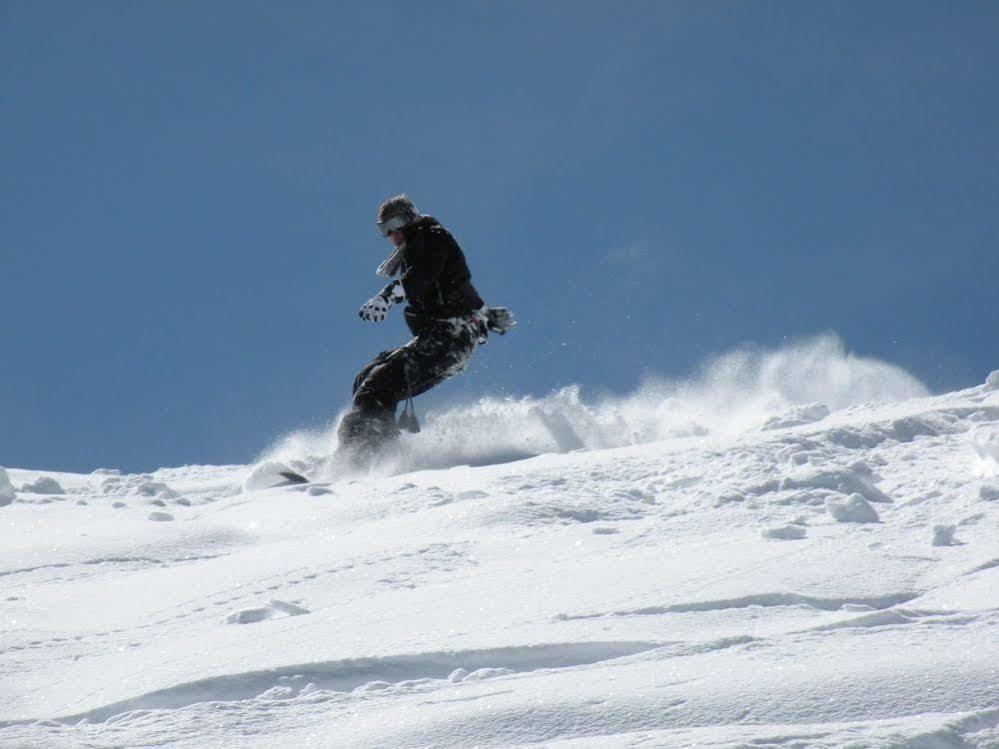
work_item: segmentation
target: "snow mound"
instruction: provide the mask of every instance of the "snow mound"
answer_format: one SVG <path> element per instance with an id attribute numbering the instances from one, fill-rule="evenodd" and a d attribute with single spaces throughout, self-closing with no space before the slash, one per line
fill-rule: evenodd
<path id="1" fill-rule="evenodd" d="M 179 499 L 181 495 L 166 483 L 155 478 L 152 474 L 146 473 L 123 475 L 118 470 L 100 469 L 90 475 L 100 479 L 100 493 L 106 496 L 122 496 L 145 497 L 160 499 Z"/>
<path id="2" fill-rule="evenodd" d="M 21 491 L 27 493 L 57 495 L 66 493 L 58 481 L 51 477 L 45 476 L 41 476 L 33 482 L 29 482 L 22 485 Z"/>
<path id="3" fill-rule="evenodd" d="M 856 462 L 848 466 L 831 467 L 823 466 L 805 465 L 791 470 L 783 479 L 775 484 L 780 490 L 799 489 L 825 489 L 846 494 L 858 494 L 869 502 L 882 503 L 891 503 L 891 499 L 875 485 L 873 472 L 867 464 L 862 462 Z M 774 484 L 765 484 L 760 490 L 770 488 Z"/>
<path id="4" fill-rule="evenodd" d="M 10 505 L 15 500 L 16 494 L 11 482 L 8 474 L 5 468 L 0 467 L 0 506 Z"/>
<path id="5" fill-rule="evenodd" d="M 999 390 L 999 370 L 993 370 L 988 376 L 985 383 L 987 389 L 992 390 Z"/>

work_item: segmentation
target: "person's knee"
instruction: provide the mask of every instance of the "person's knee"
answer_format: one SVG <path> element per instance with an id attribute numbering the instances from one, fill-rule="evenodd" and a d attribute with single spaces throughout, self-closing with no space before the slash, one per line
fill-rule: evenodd
<path id="1" fill-rule="evenodd" d="M 397 405 L 397 401 L 387 394 L 378 392 L 362 386 L 354 393 L 353 402 L 353 408 L 355 412 L 360 412 L 370 414 L 377 414 L 385 412 L 393 414 Z"/>
<path id="2" fill-rule="evenodd" d="M 352 394 L 356 395 L 359 389 L 361 388 L 370 372 L 371 366 L 362 369 L 355 378 L 352 388 Z"/>
<path id="3" fill-rule="evenodd" d="M 402 361 L 397 359 L 385 362 L 375 367 L 359 385 L 354 393 L 354 402 L 362 404 L 377 402 L 386 407 L 394 409 L 398 402 L 406 397 L 407 389 Z"/>
<path id="4" fill-rule="evenodd" d="M 356 394 L 376 370 L 387 361 L 394 351 L 392 350 L 381 352 L 358 373 L 353 383 L 352 394 Z"/>

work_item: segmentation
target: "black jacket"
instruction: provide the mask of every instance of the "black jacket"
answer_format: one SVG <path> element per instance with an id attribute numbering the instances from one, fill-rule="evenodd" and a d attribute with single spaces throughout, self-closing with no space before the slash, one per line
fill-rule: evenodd
<path id="1" fill-rule="evenodd" d="M 452 235 L 435 218 L 424 216 L 402 229 L 406 244 L 403 257 L 402 282 L 408 303 L 405 312 L 406 323 L 416 336 L 432 320 L 464 316 L 480 308 L 484 303 L 470 282 L 471 276 L 462 250 Z"/>

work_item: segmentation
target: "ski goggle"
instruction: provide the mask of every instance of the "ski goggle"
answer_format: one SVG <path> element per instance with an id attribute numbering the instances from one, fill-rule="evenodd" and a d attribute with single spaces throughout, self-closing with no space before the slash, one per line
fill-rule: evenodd
<path id="1" fill-rule="evenodd" d="M 408 222 L 406 218 L 402 216 L 395 216 L 384 221 L 377 222 L 377 226 L 382 236 L 387 237 L 390 232 L 399 230 L 406 226 Z"/>

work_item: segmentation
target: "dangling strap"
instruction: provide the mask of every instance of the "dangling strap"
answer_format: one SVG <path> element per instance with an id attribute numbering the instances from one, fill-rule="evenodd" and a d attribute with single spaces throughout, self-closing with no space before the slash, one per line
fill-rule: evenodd
<path id="1" fill-rule="evenodd" d="M 406 383 L 408 397 L 403 413 L 399 418 L 399 426 L 412 433 L 416 433 L 420 431 L 420 426 L 415 412 L 415 408 L 409 374 L 409 364 L 408 360 L 404 362 L 404 375 Z"/>

